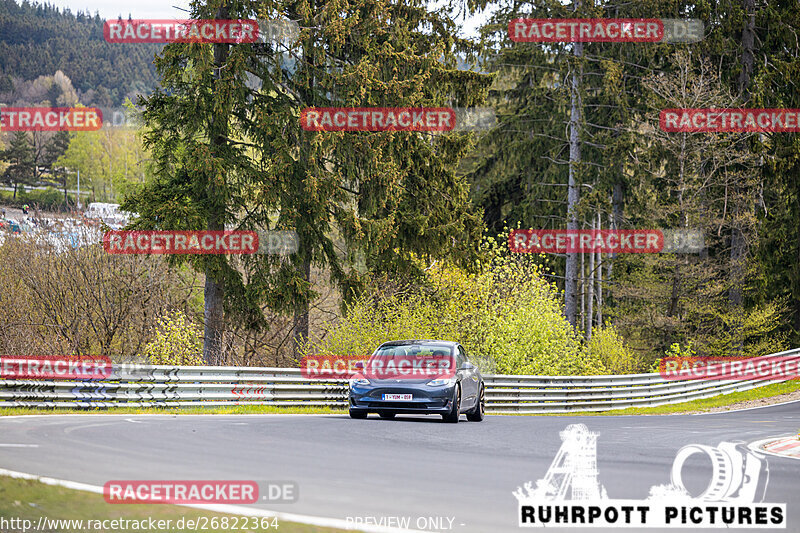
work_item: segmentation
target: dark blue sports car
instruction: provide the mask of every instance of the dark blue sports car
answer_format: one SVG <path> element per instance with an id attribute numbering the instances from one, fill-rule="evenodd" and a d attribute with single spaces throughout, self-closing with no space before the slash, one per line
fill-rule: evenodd
<path id="1" fill-rule="evenodd" d="M 383 418 L 392 418 L 397 414 L 440 414 L 445 422 L 457 423 L 461 414 L 465 414 L 470 421 L 483 421 L 485 410 L 484 381 L 479 371 L 469 360 L 463 347 L 456 342 L 435 340 L 402 340 L 383 343 L 366 362 L 358 365 L 359 372 L 350 379 L 349 413 L 352 418 L 365 419 L 369 413 L 377 413 Z"/>

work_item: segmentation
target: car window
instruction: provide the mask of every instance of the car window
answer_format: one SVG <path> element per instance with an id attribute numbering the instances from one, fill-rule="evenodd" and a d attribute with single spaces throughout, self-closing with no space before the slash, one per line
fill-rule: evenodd
<path id="1" fill-rule="evenodd" d="M 412 345 L 388 345 L 380 347 L 373 356 L 387 357 L 416 355 L 423 356 L 427 355 L 442 356 L 448 356 L 452 355 L 451 348 L 446 345 L 427 343 Z"/>
<path id="2" fill-rule="evenodd" d="M 463 346 L 459 346 L 458 348 L 463 357 L 465 362 L 469 362 L 469 358 L 465 349 Z"/>
<path id="3" fill-rule="evenodd" d="M 461 368 L 466 361 L 466 358 L 464 352 L 463 352 L 461 347 L 458 347 L 457 351 L 456 352 L 456 368 Z"/>

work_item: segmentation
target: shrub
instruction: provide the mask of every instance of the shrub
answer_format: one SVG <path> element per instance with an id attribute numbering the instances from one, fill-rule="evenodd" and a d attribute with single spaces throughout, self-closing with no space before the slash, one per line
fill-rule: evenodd
<path id="1" fill-rule="evenodd" d="M 476 274 L 470 274 L 455 266 L 435 263 L 425 269 L 425 278 L 420 286 L 413 285 L 386 295 L 376 283 L 346 308 L 345 316 L 336 324 L 328 324 L 322 338 L 311 340 L 304 348 L 304 352 L 340 355 L 369 355 L 383 342 L 396 339 L 436 339 L 459 341 L 484 373 L 565 375 L 603 373 L 605 369 L 599 358 L 582 350 L 580 336 L 562 316 L 560 292 L 542 277 L 540 268 L 528 257 L 513 255 L 491 238 L 483 243 L 483 259 Z"/>
<path id="2" fill-rule="evenodd" d="M 665 358 L 685 358 L 696 357 L 697 355 L 692 342 L 691 339 L 684 348 L 678 343 L 673 343 L 665 352 Z M 650 368 L 651 372 L 659 372 L 662 358 L 658 358 Z"/>
<path id="3" fill-rule="evenodd" d="M 0 250 L 0 354 L 61 354 L 106 355 L 114 358 L 114 362 L 124 362 L 140 358 L 143 349 L 153 332 L 154 319 L 170 309 L 187 309 L 189 299 L 196 290 L 195 276 L 170 269 L 164 257 L 155 256 L 107 254 L 99 243 L 74 248 L 36 234 L 23 233 L 7 237 Z M 80 240 L 92 240 L 93 231 L 86 229 Z"/>
<path id="4" fill-rule="evenodd" d="M 604 328 L 596 328 L 593 332 L 592 338 L 586 345 L 586 350 L 590 357 L 599 359 L 611 374 L 631 374 L 647 371 L 642 357 L 636 353 L 627 345 L 614 327 L 606 327 Z"/>
<path id="5" fill-rule="evenodd" d="M 202 353 L 202 334 L 197 326 L 187 319 L 186 315 L 179 310 L 160 316 L 154 337 L 144 348 L 144 354 L 149 364 L 179 366 L 197 366 L 203 364 Z"/>
<path id="6" fill-rule="evenodd" d="M 41 190 L 37 189 L 30 192 L 21 192 L 17 195 L 23 203 L 36 204 L 40 209 L 47 210 L 64 203 L 64 193 L 52 188 L 48 188 Z"/>
<path id="7" fill-rule="evenodd" d="M 21 185 L 17 192 L 16 198 L 12 197 L 13 193 L 10 191 L 3 191 L 0 194 L 0 203 L 7 206 L 20 208 L 27 203 L 32 209 L 37 208 L 43 211 L 64 211 L 74 207 L 75 203 L 75 195 L 71 193 L 68 197 L 70 201 L 65 205 L 63 189 L 61 190 L 49 187 L 45 189 L 34 189 L 30 191 L 25 191 Z"/>

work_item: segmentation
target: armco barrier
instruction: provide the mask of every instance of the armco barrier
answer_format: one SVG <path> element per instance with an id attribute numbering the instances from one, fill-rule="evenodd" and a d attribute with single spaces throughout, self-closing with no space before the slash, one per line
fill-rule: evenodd
<path id="1" fill-rule="evenodd" d="M 347 407 L 347 380 L 313 380 L 302 377 L 299 368 L 221 367 L 180 367 L 114 364 L 114 372 L 105 379 L 88 381 L 36 380 L 0 380 L 0 407 L 37 407 L 102 408 L 116 406 L 142 407 L 250 405 Z M 495 413 L 557 413 L 587 411 L 603 411 L 633 407 L 649 407 L 701 399 L 776 383 L 772 380 L 723 381 L 713 380 L 669 381 L 656 374 L 636 374 L 632 375 L 572 376 L 543 376 L 493 375 L 485 376 L 487 411 Z M 800 359 L 800 349 L 772 355 Z"/>

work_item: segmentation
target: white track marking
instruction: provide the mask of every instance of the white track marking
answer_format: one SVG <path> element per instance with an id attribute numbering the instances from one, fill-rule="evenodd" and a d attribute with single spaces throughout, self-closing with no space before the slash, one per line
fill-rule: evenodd
<path id="1" fill-rule="evenodd" d="M 272 511 L 256 508 L 251 508 L 238 505 L 220 504 L 175 504 L 186 507 L 221 513 L 249 516 L 266 517 L 270 518 L 274 517 L 286 521 L 347 530 L 362 531 L 368 533 L 432 533 L 427 531 L 403 529 L 374 525 L 355 524 L 342 519 L 312 516 Z M 98 494 L 103 494 L 103 487 L 71 481 L 39 476 L 0 468 L 0 476 L 6 476 L 19 479 L 35 480 L 48 485 L 57 486 Z"/>

